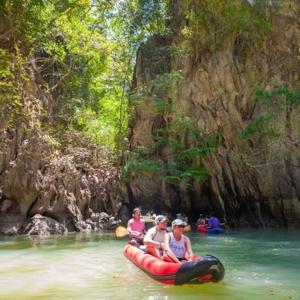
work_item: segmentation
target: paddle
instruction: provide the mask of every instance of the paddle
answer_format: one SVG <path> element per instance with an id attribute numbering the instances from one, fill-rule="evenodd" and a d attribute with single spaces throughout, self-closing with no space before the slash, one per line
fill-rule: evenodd
<path id="1" fill-rule="evenodd" d="M 185 226 L 183 230 L 184 233 L 186 233 L 190 231 L 191 229 L 191 224 L 190 226 L 189 224 Z"/>
<path id="2" fill-rule="evenodd" d="M 123 237 L 127 236 L 129 234 L 126 228 L 122 226 L 118 226 L 115 230 L 115 233 L 116 237 L 120 238 Z"/>
<path id="3" fill-rule="evenodd" d="M 121 238 L 127 236 L 129 234 L 126 228 L 122 226 L 118 226 L 115 230 L 115 233 L 116 237 Z M 190 231 L 191 230 L 191 226 L 190 225 L 186 225 L 184 228 L 183 232 L 186 233 Z"/>

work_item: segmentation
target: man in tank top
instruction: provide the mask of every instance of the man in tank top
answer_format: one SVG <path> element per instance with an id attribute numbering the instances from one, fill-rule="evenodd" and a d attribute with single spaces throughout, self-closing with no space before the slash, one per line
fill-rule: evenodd
<path id="1" fill-rule="evenodd" d="M 145 231 L 145 223 L 143 219 L 141 217 L 141 211 L 139 208 L 135 208 L 133 211 L 132 215 L 132 219 L 129 220 L 127 226 L 127 231 L 129 232 L 130 244 L 135 245 L 133 246 L 138 246 L 143 244 L 143 240 Z"/>
<path id="2" fill-rule="evenodd" d="M 156 225 L 148 230 L 144 238 L 144 243 L 146 246 L 146 252 L 152 255 L 157 257 L 162 258 L 163 252 L 163 248 L 166 231 L 167 222 L 167 218 L 163 215 L 159 215 L 155 217 L 155 223 Z"/>
<path id="3" fill-rule="evenodd" d="M 191 245 L 190 239 L 184 235 L 183 234 L 184 227 L 187 225 L 183 220 L 179 219 L 175 219 L 172 223 L 172 232 L 166 234 L 164 244 L 164 248 L 168 257 L 172 259 L 175 262 L 179 262 L 183 260 L 186 260 L 191 261 L 193 257 L 193 253 Z"/>

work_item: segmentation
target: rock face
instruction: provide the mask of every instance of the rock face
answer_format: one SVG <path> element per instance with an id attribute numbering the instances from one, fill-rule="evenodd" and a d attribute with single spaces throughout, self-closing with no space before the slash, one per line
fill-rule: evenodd
<path id="1" fill-rule="evenodd" d="M 120 207 L 122 193 L 119 183 L 119 170 L 109 162 L 107 150 L 96 147 L 80 139 L 76 135 L 68 137 L 69 141 L 64 153 L 56 150 L 54 146 L 50 144 L 43 131 L 32 131 L 18 142 L 11 143 L 17 147 L 14 149 L 15 156 L 6 156 L 1 167 L 2 172 L 0 178 L 1 189 L 0 212 L 0 232 L 6 234 L 16 234 L 23 233 L 43 235 L 56 234 L 62 234 L 73 231 L 88 231 L 114 228 L 118 223 L 116 218 Z M 6 149 L 13 150 L 8 143 Z"/>
<path id="2" fill-rule="evenodd" d="M 167 211 L 174 213 L 181 211 L 195 216 L 201 212 L 207 213 L 214 211 L 230 225 L 240 227 L 300 227 L 300 129 L 299 80 L 300 70 L 299 47 L 300 43 L 299 6 L 298 1 L 287 1 L 278 7 L 265 7 L 265 13 L 260 17 L 271 26 L 260 35 L 260 29 L 250 28 L 246 30 L 226 32 L 227 28 L 193 26 L 193 19 L 185 19 L 185 12 L 197 13 L 197 1 L 189 1 L 189 6 L 185 7 L 182 1 L 171 1 L 170 11 L 172 35 L 167 38 L 153 37 L 138 53 L 134 85 L 137 94 L 143 95 L 143 101 L 133 106 L 133 117 L 130 133 L 130 145 L 132 150 L 155 147 L 157 143 L 157 129 L 165 131 L 176 117 L 175 111 L 155 109 L 155 103 L 162 100 L 165 105 L 169 103 L 192 121 L 193 129 L 197 129 L 203 137 L 218 136 L 216 151 L 206 154 L 199 166 L 206 167 L 210 175 L 205 181 L 189 180 L 181 180 L 179 184 L 171 184 L 150 172 L 135 172 L 129 185 L 131 201 L 144 207 Z M 188 128 L 182 132 L 178 131 L 177 140 L 187 148 L 195 147 L 197 143 L 195 137 L 191 137 L 191 130 Z M 181 79 L 177 86 L 164 83 L 164 91 L 158 85 L 166 76 L 180 71 Z M 164 145 L 160 150 L 151 152 L 151 158 L 155 157 L 165 161 L 170 160 L 170 149 Z M 222 15 L 213 15 L 214 24 L 222 23 Z M 160 51 L 171 46 L 178 50 L 174 52 Z M 252 3 L 244 8 L 253 11 Z M 265 97 L 258 99 L 259 89 Z M 224 36 L 220 34 L 220 30 L 225 30 Z M 190 32 L 184 36 L 181 32 Z M 163 68 L 157 68 L 163 63 Z"/>
<path id="3" fill-rule="evenodd" d="M 96 146 L 85 140 L 77 131 L 67 131 L 58 142 L 40 125 L 48 122 L 42 119 L 42 110 L 47 111 L 49 105 L 55 101 L 54 96 L 42 90 L 40 71 L 34 63 L 34 58 L 23 59 L 21 64 L 17 64 L 20 59 L 10 41 L 8 27 L 3 25 L 1 19 L 0 26 L 0 44 L 1 50 L 6 49 L 9 57 L 15 85 L 10 92 L 10 78 L 5 78 L 1 81 L 0 94 L 0 219 L 0 233 L 9 235 L 26 233 L 38 235 L 61 234 L 72 231 L 80 232 L 113 228 L 118 224 L 118 214 L 125 197 L 120 184 L 119 170 L 114 164 L 109 151 L 105 148 Z M 24 68 L 19 69 L 18 66 L 24 64 Z"/>

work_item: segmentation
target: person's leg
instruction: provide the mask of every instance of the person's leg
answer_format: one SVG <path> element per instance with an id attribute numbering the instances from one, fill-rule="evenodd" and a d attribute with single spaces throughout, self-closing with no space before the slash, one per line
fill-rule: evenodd
<path id="1" fill-rule="evenodd" d="M 133 245 L 131 246 L 139 247 L 139 244 L 137 240 L 133 238 L 129 241 L 129 244 Z"/>
<path id="2" fill-rule="evenodd" d="M 160 259 L 162 258 L 159 252 L 159 250 L 154 247 L 150 247 L 148 246 L 146 250 L 146 253 L 151 255 Z"/>
<path id="3" fill-rule="evenodd" d="M 163 256 L 163 260 L 167 262 L 174 263 L 176 262 L 169 256 L 165 253 Z"/>

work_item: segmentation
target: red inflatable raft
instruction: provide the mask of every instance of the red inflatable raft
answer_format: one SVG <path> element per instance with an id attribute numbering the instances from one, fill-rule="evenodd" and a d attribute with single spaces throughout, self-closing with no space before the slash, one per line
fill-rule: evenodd
<path id="1" fill-rule="evenodd" d="M 208 230 L 205 225 L 198 225 L 196 228 L 196 230 L 201 232 L 208 233 Z"/>
<path id="2" fill-rule="evenodd" d="M 209 229 L 204 226 L 206 225 L 198 225 L 196 228 L 196 230 L 204 233 L 224 233 L 224 229 L 223 229 L 219 227 L 213 228 L 209 228 Z"/>
<path id="3" fill-rule="evenodd" d="M 199 258 L 199 257 L 193 261 L 189 262 L 183 262 L 179 263 L 167 262 L 155 257 L 132 245 L 129 244 L 124 247 L 124 255 L 137 266 L 145 272 L 151 277 L 156 280 L 166 284 L 172 284 L 179 285 L 187 283 L 192 284 L 197 284 L 205 282 L 217 282 L 223 279 L 225 272 L 223 265 L 216 257 L 209 255 Z"/>

